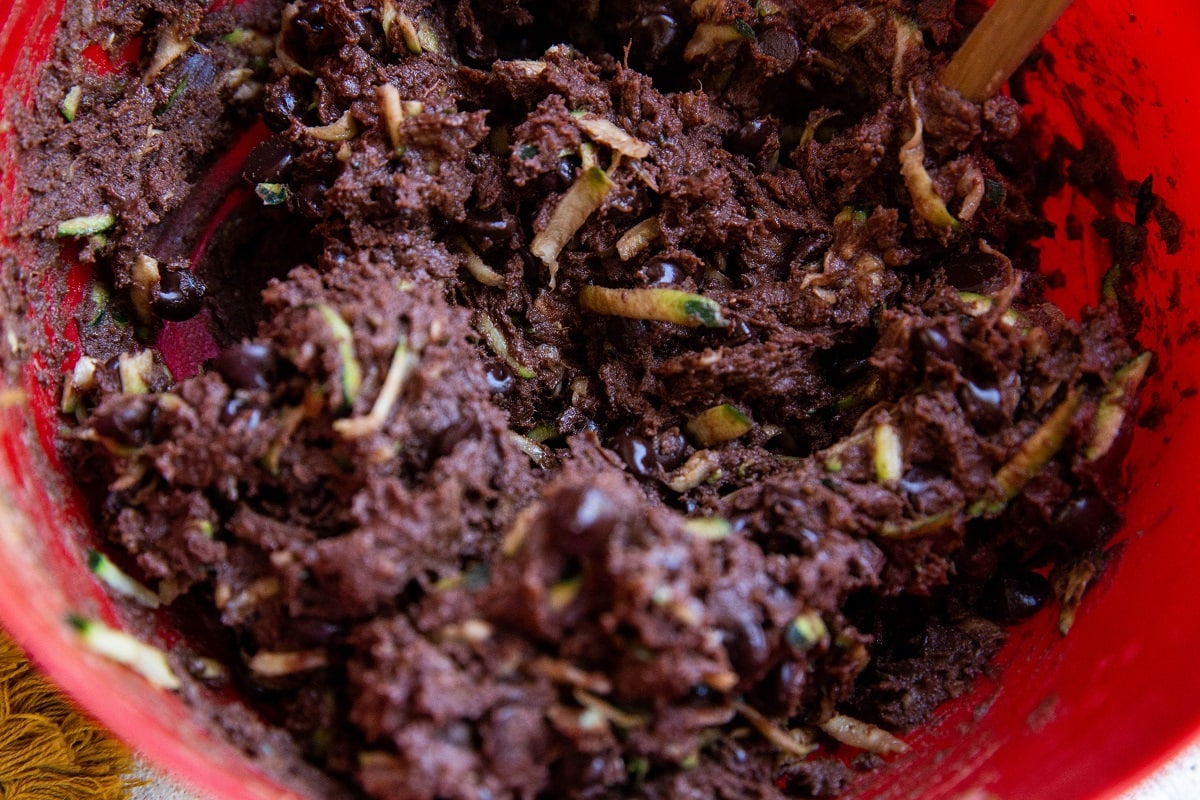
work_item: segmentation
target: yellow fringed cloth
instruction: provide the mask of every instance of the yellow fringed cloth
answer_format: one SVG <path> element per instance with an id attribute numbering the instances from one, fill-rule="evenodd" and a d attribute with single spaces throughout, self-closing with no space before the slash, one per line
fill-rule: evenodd
<path id="1" fill-rule="evenodd" d="M 129 751 L 112 739 L 106 731 L 84 716 L 42 676 L 34 669 L 18 648 L 4 633 L 0 631 L 0 800 L 126 800 L 130 795 L 133 760 Z"/>

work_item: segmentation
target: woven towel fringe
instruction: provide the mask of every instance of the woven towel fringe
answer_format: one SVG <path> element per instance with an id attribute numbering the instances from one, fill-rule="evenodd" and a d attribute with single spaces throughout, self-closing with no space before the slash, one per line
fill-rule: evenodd
<path id="1" fill-rule="evenodd" d="M 20 650 L 4 633 L 0 631 L 0 800 L 127 800 L 132 786 L 133 759 L 130 753 L 104 730 L 83 715 L 33 668 Z"/>

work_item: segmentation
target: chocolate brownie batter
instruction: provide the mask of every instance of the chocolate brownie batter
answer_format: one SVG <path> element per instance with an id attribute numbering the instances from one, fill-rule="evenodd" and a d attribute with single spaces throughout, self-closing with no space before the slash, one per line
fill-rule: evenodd
<path id="1" fill-rule="evenodd" d="M 236 688 L 311 762 L 375 798 L 766 798 L 836 795 L 859 767 L 905 749 L 900 736 L 984 670 L 1010 623 L 1036 612 L 1059 584 L 1066 627 L 1116 516 L 1118 470 L 1149 358 L 1133 349 L 1114 280 L 1077 321 L 1043 300 L 1033 240 L 1047 232 L 1018 105 L 1006 96 L 969 104 L 936 77 L 980 10 L 973 3 L 679 0 L 314 0 L 219 3 L 116 0 L 69 3 L 55 53 L 19 126 L 27 213 L 19 233 L 48 253 L 28 285 L 52 271 L 60 247 L 93 271 L 94 289 L 76 311 L 81 346 L 63 354 L 64 453 L 77 470 L 116 560 L 154 592 L 195 636 L 167 655 L 179 674 Z M 170 374 L 170 326 L 200 314 L 216 354 L 194 375 Z M 229 182 L 219 177 L 239 145 L 252 147 Z"/>

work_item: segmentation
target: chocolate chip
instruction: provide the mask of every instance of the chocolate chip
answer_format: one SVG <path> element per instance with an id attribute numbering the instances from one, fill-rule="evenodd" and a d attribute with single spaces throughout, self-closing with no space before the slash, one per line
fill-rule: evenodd
<path id="1" fill-rule="evenodd" d="M 373 38 L 377 40 L 381 37 L 376 32 L 377 28 L 369 23 L 357 14 L 346 14 L 339 17 L 340 33 L 342 41 L 349 44 L 358 43 L 365 50 L 369 50 L 368 46 Z M 381 35 L 381 25 L 379 29 Z"/>
<path id="2" fill-rule="evenodd" d="M 300 216 L 311 221 L 316 221 L 322 219 L 324 212 L 324 196 L 329 187 L 323 182 L 304 184 L 292 194 L 289 199 L 290 208 Z"/>
<path id="3" fill-rule="evenodd" d="M 619 512 L 611 496 L 601 489 L 593 486 L 569 486 L 558 491 L 551 500 L 549 518 L 553 527 L 553 535 L 560 548 L 568 554 L 582 556 L 593 552 L 604 544 L 615 531 L 621 519 Z"/>
<path id="4" fill-rule="evenodd" d="M 489 390 L 494 394 L 501 394 L 506 392 L 513 387 L 515 379 L 511 371 L 505 365 L 497 364 L 488 369 L 485 376 Z"/>
<path id="5" fill-rule="evenodd" d="M 125 401 L 94 414 L 89 424 L 96 434 L 119 444 L 129 446 L 141 446 L 151 441 L 157 409 L 156 405 L 149 397 L 128 397 Z"/>
<path id="6" fill-rule="evenodd" d="M 842 358 L 836 362 L 836 367 L 834 373 L 841 382 L 851 387 L 851 393 L 860 391 L 860 387 L 855 385 L 871 370 L 870 353 L 857 353 L 851 350 L 847 350 L 840 354 Z"/>
<path id="7" fill-rule="evenodd" d="M 759 118 L 747 122 L 727 139 L 727 145 L 731 151 L 751 157 L 757 156 L 770 139 L 774 125 L 766 118 Z"/>
<path id="8" fill-rule="evenodd" d="M 959 390 L 959 398 L 970 419 L 981 432 L 986 433 L 995 432 L 1007 419 L 1002 404 L 1003 398 L 999 388 L 981 385 L 974 382 L 968 382 Z"/>
<path id="9" fill-rule="evenodd" d="M 286 131 L 306 106 L 305 93 L 298 85 L 298 81 L 290 76 L 282 80 L 268 85 L 264 95 L 262 118 L 267 128 L 278 133 Z"/>
<path id="10" fill-rule="evenodd" d="M 800 43 L 797 37 L 792 31 L 781 28 L 772 28 L 761 33 L 758 38 L 759 47 L 764 56 L 768 57 L 776 62 L 774 69 L 776 74 L 788 71 L 794 66 L 800 55 Z"/>
<path id="11" fill-rule="evenodd" d="M 639 435 L 631 428 L 626 427 L 613 436 L 612 446 L 621 457 L 634 475 L 640 478 L 653 476 L 659 473 L 659 465 L 653 443 Z"/>
<path id="12" fill-rule="evenodd" d="M 292 145 L 285 136 L 276 135 L 267 138 L 254 147 L 245 161 L 242 173 L 245 180 L 252 184 L 282 182 L 286 177 L 294 160 Z"/>
<path id="13" fill-rule="evenodd" d="M 686 437 L 676 428 L 672 428 L 659 434 L 657 438 L 656 447 L 658 461 L 664 470 L 674 470 L 684 463 L 688 453 L 688 443 Z"/>
<path id="14" fill-rule="evenodd" d="M 211 368 L 223 377 L 230 386 L 236 389 L 268 391 L 271 387 L 277 371 L 278 361 L 273 349 L 268 345 L 252 342 L 244 342 L 224 350 L 211 361 Z"/>
<path id="15" fill-rule="evenodd" d="M 262 409 L 249 402 L 244 395 L 234 394 L 226 401 L 221 410 L 220 419 L 222 425 L 230 426 L 236 423 L 241 431 L 248 434 L 258 429 L 265 419 Z"/>
<path id="16" fill-rule="evenodd" d="M 197 49 L 186 55 L 181 72 L 188 77 L 188 89 L 206 88 L 215 82 L 219 71 L 216 62 L 208 50 Z"/>
<path id="17" fill-rule="evenodd" d="M 771 696 L 775 705 L 780 708 L 789 709 L 796 707 L 807 684 L 807 677 L 806 662 L 784 661 L 775 672 L 769 684 Z"/>
<path id="18" fill-rule="evenodd" d="M 1119 518 L 1110 504 L 1098 495 L 1088 494 L 1071 499 L 1060 508 L 1055 516 L 1054 527 L 1059 536 L 1075 547 L 1083 549 L 1091 546 L 1103 540 L 1119 522 Z"/>
<path id="19" fill-rule="evenodd" d="M 830 235 L 820 232 L 801 235 L 797 240 L 792 255 L 793 259 L 800 262 L 807 262 L 818 258 L 827 248 L 831 240 Z"/>
<path id="20" fill-rule="evenodd" d="M 741 675 L 752 675 L 770 660 L 771 648 L 761 625 L 747 612 L 732 620 L 727 621 L 722 627 L 725 647 L 732 665 Z"/>
<path id="21" fill-rule="evenodd" d="M 243 397 L 235 395 L 229 398 L 223 406 L 220 415 L 220 420 L 223 425 L 230 425 L 248 405 Z"/>
<path id="22" fill-rule="evenodd" d="M 931 358 L 952 364 L 957 364 L 963 356 L 963 347 L 946 333 L 935 327 L 921 328 L 913 338 L 912 347 L 914 361 L 927 369 L 931 366 Z"/>
<path id="23" fill-rule="evenodd" d="M 641 274 L 647 284 L 652 286 L 661 285 L 668 285 L 677 283 L 684 277 L 684 272 L 675 262 L 661 259 L 654 259 L 646 264 L 641 270 Z"/>
<path id="24" fill-rule="evenodd" d="M 644 69 L 652 69 L 666 62 L 671 52 L 680 40 L 679 24 L 671 14 L 661 13 L 653 13 L 640 17 L 630 29 L 631 44 L 630 49 L 630 59 Z"/>
<path id="25" fill-rule="evenodd" d="M 561 770 L 564 775 L 571 776 L 574 785 L 581 785 L 585 786 L 610 784 L 626 778 L 627 770 L 623 761 L 612 754 L 597 755 L 583 754 L 574 754 L 563 760 Z"/>
<path id="26" fill-rule="evenodd" d="M 979 608 L 981 613 L 997 622 L 1010 623 L 1029 617 L 1041 608 L 1049 597 L 1050 587 L 1048 580 L 1038 573 L 1026 571 L 1001 576 L 987 585 L 981 598 Z"/>
<path id="27" fill-rule="evenodd" d="M 172 321 L 184 321 L 197 315 L 201 309 L 206 288 L 204 283 L 190 270 L 185 267 L 166 267 L 161 269 L 159 282 L 151 297 L 151 307 L 154 313 L 162 319 Z"/>
<path id="28" fill-rule="evenodd" d="M 569 158 L 563 158 L 558 161 L 555 169 L 540 174 L 536 181 L 536 188 L 542 192 L 559 192 L 564 191 L 573 183 L 575 175 L 575 165 Z"/>
<path id="29" fill-rule="evenodd" d="M 326 23 L 324 4 L 319 0 L 296 3 L 296 13 L 292 20 L 285 43 L 294 56 L 304 54 L 312 56 L 332 47 L 336 44 L 335 30 Z"/>
<path id="30" fill-rule="evenodd" d="M 943 478 L 939 472 L 929 467 L 919 465 L 907 470 L 900 482 L 900 486 L 910 497 L 913 503 L 917 505 L 917 500 Z"/>
<path id="31" fill-rule="evenodd" d="M 482 249 L 488 249 L 494 245 L 507 243 L 517 231 L 518 227 L 515 218 L 506 215 L 498 211 L 492 212 L 478 212 L 470 216 L 465 222 L 465 226 Z"/>

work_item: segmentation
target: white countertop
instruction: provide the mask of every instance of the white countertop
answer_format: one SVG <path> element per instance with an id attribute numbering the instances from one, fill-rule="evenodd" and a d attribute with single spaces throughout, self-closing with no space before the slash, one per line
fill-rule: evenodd
<path id="1" fill-rule="evenodd" d="M 1200 742 L 1192 745 L 1167 765 L 1137 787 L 1123 796 L 1120 800 L 1194 800 L 1200 796 Z"/>

